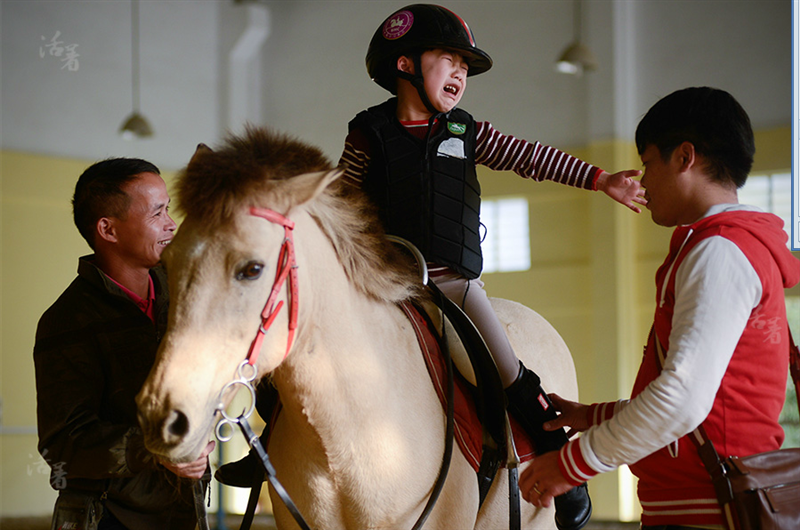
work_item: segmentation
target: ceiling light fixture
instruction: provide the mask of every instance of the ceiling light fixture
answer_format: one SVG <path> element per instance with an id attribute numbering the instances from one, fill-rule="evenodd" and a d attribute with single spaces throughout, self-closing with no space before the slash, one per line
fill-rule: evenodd
<path id="1" fill-rule="evenodd" d="M 590 71 L 597 68 L 597 62 L 591 50 L 581 42 L 581 0 L 575 0 L 573 12 L 574 20 L 574 40 L 560 55 L 556 63 L 556 70 L 559 72 L 579 76 L 585 71 Z"/>
<path id="2" fill-rule="evenodd" d="M 131 140 L 149 137 L 153 135 L 153 131 L 148 121 L 139 111 L 140 101 L 139 92 L 140 88 L 139 69 L 139 9 L 138 0 L 131 0 L 131 15 L 132 53 L 132 112 L 125 120 L 119 130 L 120 135 L 126 140 Z"/>

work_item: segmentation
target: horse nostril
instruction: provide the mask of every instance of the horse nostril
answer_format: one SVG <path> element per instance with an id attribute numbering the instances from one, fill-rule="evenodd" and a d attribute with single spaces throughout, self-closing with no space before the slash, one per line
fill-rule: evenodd
<path id="1" fill-rule="evenodd" d="M 172 410 L 165 422 L 165 438 L 169 439 L 180 438 L 186 435 L 189 429 L 188 417 L 182 412 L 178 410 Z"/>

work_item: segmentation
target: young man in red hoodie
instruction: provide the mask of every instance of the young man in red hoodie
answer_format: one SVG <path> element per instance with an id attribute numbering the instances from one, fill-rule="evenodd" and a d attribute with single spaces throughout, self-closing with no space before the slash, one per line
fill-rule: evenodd
<path id="1" fill-rule="evenodd" d="M 544 426 L 548 429 L 568 427 L 585 433 L 556 452 L 537 457 L 519 480 L 525 498 L 537 506 L 548 505 L 553 497 L 597 475 L 627 463 L 639 479 L 638 494 L 643 510 L 643 529 L 724 528 L 723 518 L 709 477 L 688 434 L 702 423 L 719 454 L 743 456 L 780 448 L 784 435 L 778 420 L 785 396 L 789 346 L 784 290 L 800 281 L 800 263 L 788 250 L 780 218 L 737 202 L 737 190 L 745 183 L 756 150 L 748 115 L 729 93 L 705 87 L 683 89 L 663 98 L 650 109 L 637 127 L 636 142 L 645 170 L 642 182 L 653 220 L 661 226 L 676 226 L 666 260 L 656 273 L 657 298 L 653 326 L 630 400 L 586 406 L 551 396 L 562 414 Z M 657 359 L 659 344 L 665 356 L 661 370 Z"/>

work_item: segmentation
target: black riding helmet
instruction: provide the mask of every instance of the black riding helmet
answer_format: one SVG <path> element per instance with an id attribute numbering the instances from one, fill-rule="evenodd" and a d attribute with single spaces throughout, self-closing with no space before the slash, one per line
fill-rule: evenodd
<path id="1" fill-rule="evenodd" d="M 411 80 L 428 106 L 427 98 L 422 87 L 422 77 L 419 73 L 419 56 L 427 49 L 446 49 L 454 51 L 462 55 L 469 65 L 468 76 L 473 76 L 485 72 L 491 68 L 492 60 L 488 54 L 476 47 L 473 34 L 465 22 L 453 12 L 443 7 L 427 4 L 416 4 L 404 7 L 387 18 L 376 31 L 369 45 L 366 57 L 367 70 L 371 78 L 382 87 L 394 94 L 396 93 L 396 79 L 399 74 L 396 65 L 397 59 L 404 54 L 414 58 L 417 75 Z"/>

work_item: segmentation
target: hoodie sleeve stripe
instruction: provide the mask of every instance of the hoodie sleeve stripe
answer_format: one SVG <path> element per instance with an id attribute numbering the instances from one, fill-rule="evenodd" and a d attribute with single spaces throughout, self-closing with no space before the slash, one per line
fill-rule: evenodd
<path id="1" fill-rule="evenodd" d="M 599 474 L 588 465 L 583 457 L 580 445 L 580 438 L 570 441 L 560 449 L 559 467 L 562 474 L 572 486 L 577 486 Z"/>

